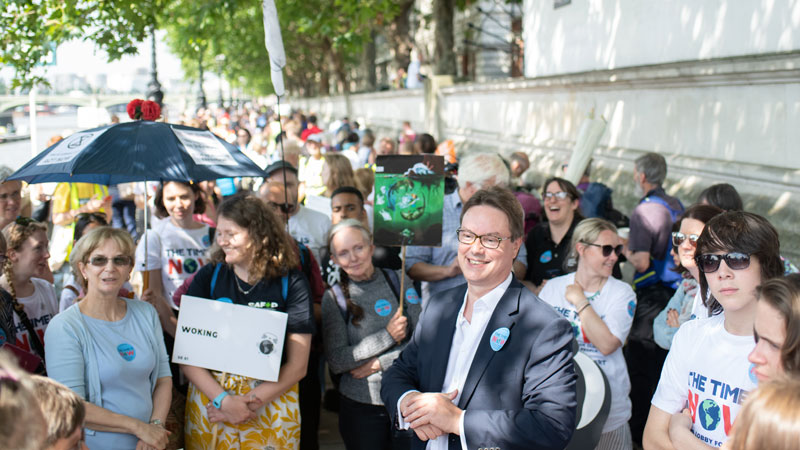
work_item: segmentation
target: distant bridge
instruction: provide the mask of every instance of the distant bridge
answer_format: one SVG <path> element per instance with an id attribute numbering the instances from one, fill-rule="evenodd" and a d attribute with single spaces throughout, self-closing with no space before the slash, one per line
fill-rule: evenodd
<path id="1" fill-rule="evenodd" d="M 116 105 L 125 105 L 135 98 L 145 98 L 139 94 L 116 94 L 112 95 L 104 94 L 88 94 L 84 96 L 60 95 L 53 95 L 37 94 L 35 103 L 39 105 L 46 104 L 53 106 L 62 105 L 89 106 L 105 108 Z M 0 113 L 21 106 L 25 106 L 29 104 L 29 97 L 26 95 L 0 95 Z M 180 103 L 187 96 L 178 94 L 169 94 L 168 100 L 170 104 Z"/>

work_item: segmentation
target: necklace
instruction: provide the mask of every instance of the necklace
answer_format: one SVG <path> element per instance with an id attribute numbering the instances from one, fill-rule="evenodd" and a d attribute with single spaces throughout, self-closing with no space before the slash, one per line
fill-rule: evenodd
<path id="1" fill-rule="evenodd" d="M 249 289 L 245 290 L 241 287 L 238 276 L 234 274 L 237 290 L 244 295 L 248 295 L 257 285 L 258 283 L 253 284 Z"/>
<path id="2" fill-rule="evenodd" d="M 600 293 L 600 290 L 598 290 L 598 291 L 591 295 L 592 296 L 587 297 L 587 301 L 590 302 L 594 300 Z"/>

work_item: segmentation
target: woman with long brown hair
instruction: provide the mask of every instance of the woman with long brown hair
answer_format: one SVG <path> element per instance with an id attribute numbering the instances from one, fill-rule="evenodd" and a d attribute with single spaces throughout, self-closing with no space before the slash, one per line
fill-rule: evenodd
<path id="1" fill-rule="evenodd" d="M 281 221 L 263 201 L 251 195 L 237 194 L 223 202 L 218 209 L 216 240 L 211 252 L 211 263 L 199 270 L 186 293 L 192 296 L 231 302 L 236 304 L 288 313 L 283 362 L 277 382 L 266 382 L 238 375 L 223 377 L 222 373 L 195 366 L 182 365 L 183 372 L 191 383 L 187 397 L 185 443 L 187 448 L 208 448 L 212 435 L 211 428 L 216 423 L 221 424 L 218 444 L 225 448 L 266 448 L 297 449 L 299 445 L 300 421 L 297 384 L 306 374 L 312 333 L 314 329 L 311 299 L 308 284 L 303 274 L 297 270 L 299 259 L 292 242 Z"/>

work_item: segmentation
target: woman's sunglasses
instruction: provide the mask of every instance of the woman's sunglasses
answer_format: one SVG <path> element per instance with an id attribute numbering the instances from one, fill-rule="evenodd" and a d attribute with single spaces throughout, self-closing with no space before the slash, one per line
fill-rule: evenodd
<path id="1" fill-rule="evenodd" d="M 699 239 L 699 235 L 693 234 L 686 235 L 686 234 L 679 232 L 672 232 L 672 242 L 675 247 L 679 247 L 687 238 L 691 245 L 696 248 L 697 246 L 697 240 Z"/>
<path id="2" fill-rule="evenodd" d="M 602 256 L 606 257 L 610 256 L 612 252 L 617 256 L 621 254 L 623 247 L 621 244 L 616 246 L 608 245 L 601 245 L 592 243 L 582 242 L 587 245 L 598 247 L 602 249 Z"/>
<path id="3" fill-rule="evenodd" d="M 109 258 L 105 256 L 97 256 L 90 258 L 88 262 L 93 266 L 100 267 L 105 267 L 108 263 L 110 259 L 114 266 L 120 267 L 124 267 L 128 266 L 132 264 L 131 258 L 129 256 L 122 255 Z"/>
<path id="4" fill-rule="evenodd" d="M 708 254 L 699 255 L 695 257 L 696 266 L 704 273 L 711 273 L 715 272 L 719 269 L 721 261 L 724 260 L 727 266 L 733 270 L 741 270 L 749 268 L 751 256 L 746 254 L 737 252 L 733 252 L 724 255 Z"/>

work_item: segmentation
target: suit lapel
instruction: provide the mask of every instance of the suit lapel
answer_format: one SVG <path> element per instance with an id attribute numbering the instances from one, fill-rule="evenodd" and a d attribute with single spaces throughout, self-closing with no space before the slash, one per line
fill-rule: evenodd
<path id="1" fill-rule="evenodd" d="M 466 379 L 458 405 L 460 409 L 465 409 L 485 371 L 497 352 L 493 351 L 490 345 L 490 339 L 494 331 L 504 326 L 512 331 L 516 318 L 516 314 L 519 310 L 520 288 L 524 287 L 513 279 L 511 284 L 499 301 L 480 340 Z M 513 333 L 508 339 L 512 339 Z"/>
<path id="2" fill-rule="evenodd" d="M 441 310 L 438 316 L 431 322 L 426 323 L 427 326 L 433 326 L 437 327 L 434 341 L 431 343 L 434 347 L 430 353 L 432 359 L 428 361 L 431 368 L 429 378 L 431 391 L 436 392 L 440 391 L 442 388 L 447 368 L 451 346 L 458 314 L 462 304 L 466 290 L 466 284 L 463 289 L 457 289 L 453 295 L 442 303 Z M 429 308 L 435 305 L 428 305 Z M 435 302 L 435 299 L 430 300 Z"/>

